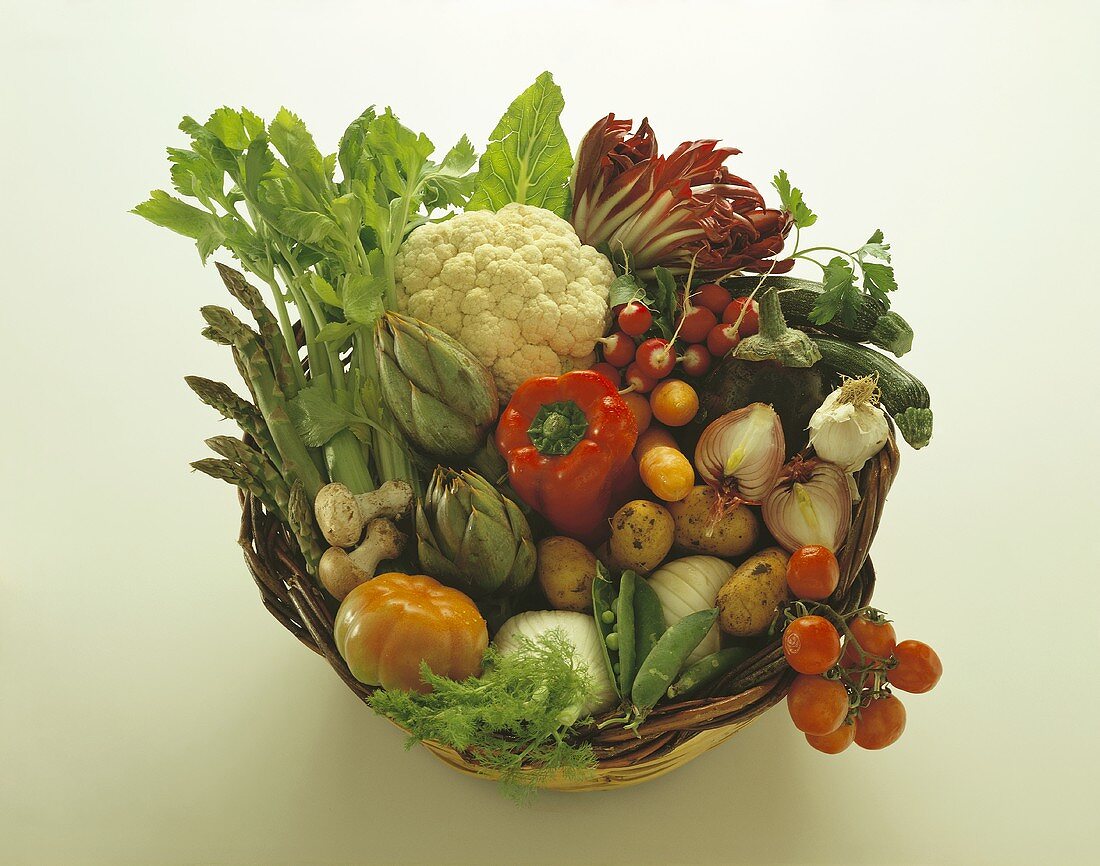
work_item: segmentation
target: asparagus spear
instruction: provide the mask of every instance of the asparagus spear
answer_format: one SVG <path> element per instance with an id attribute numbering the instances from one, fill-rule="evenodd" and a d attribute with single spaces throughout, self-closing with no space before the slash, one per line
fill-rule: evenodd
<path id="1" fill-rule="evenodd" d="M 292 474 L 301 480 L 306 495 L 312 500 L 324 482 L 306 447 L 298 435 L 288 414 L 285 397 L 275 378 L 258 334 L 244 324 L 229 310 L 215 306 L 206 306 L 201 309 L 203 317 L 219 338 L 229 340 L 238 354 L 244 369 L 246 381 L 250 383 L 260 411 L 265 420 L 280 457 L 284 473 Z"/>
<path id="2" fill-rule="evenodd" d="M 198 376 L 186 376 L 185 381 L 188 385 L 205 404 L 215 409 L 226 419 L 235 421 L 245 433 L 251 436 L 271 462 L 277 465 L 280 456 L 277 450 L 261 414 L 255 405 L 238 395 L 226 384 Z"/>
<path id="3" fill-rule="evenodd" d="M 261 482 L 250 474 L 247 470 L 227 459 L 205 458 L 190 463 L 192 468 L 214 478 L 222 480 L 246 490 L 257 498 L 274 514 L 279 514 L 281 509 Z"/>
<path id="4" fill-rule="evenodd" d="M 222 457 L 245 469 L 254 478 L 261 483 L 279 508 L 281 515 L 286 518 L 289 499 L 289 487 L 283 477 L 267 457 L 241 440 L 230 436 L 216 436 L 206 440 L 205 444 Z"/>
<path id="5" fill-rule="evenodd" d="M 320 542 L 319 532 L 315 522 L 311 503 L 314 497 L 308 497 L 302 483 L 295 479 L 291 485 L 288 512 L 288 521 L 297 539 L 306 562 L 309 573 L 316 574 L 318 565 L 325 549 Z"/>
<path id="6" fill-rule="evenodd" d="M 305 384 L 305 376 L 300 364 L 290 355 L 277 320 L 264 303 L 259 291 L 249 284 L 241 273 L 221 263 L 215 264 L 228 291 L 251 313 L 256 322 L 277 381 L 287 401 L 291 400 Z"/>

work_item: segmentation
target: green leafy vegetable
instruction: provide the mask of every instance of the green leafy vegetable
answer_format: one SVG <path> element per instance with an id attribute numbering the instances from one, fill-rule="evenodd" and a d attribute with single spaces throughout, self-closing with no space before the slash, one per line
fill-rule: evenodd
<path id="1" fill-rule="evenodd" d="M 370 706 L 409 731 L 408 749 L 422 740 L 432 740 L 472 755 L 485 770 L 498 773 L 507 793 L 520 799 L 530 794 L 536 785 L 558 773 L 579 777 L 595 767 L 595 758 L 589 744 L 573 745 L 567 740 L 575 723 L 576 709 L 590 688 L 586 669 L 574 669 L 574 647 L 559 630 L 551 630 L 534 642 L 520 636 L 521 649 L 503 657 L 492 647 L 486 652 L 483 677 L 456 681 L 435 675 L 423 664 L 422 677 L 433 689 L 426 694 L 379 690 L 370 698 Z"/>
<path id="2" fill-rule="evenodd" d="M 883 232 L 877 229 L 866 243 L 854 250 L 848 251 L 829 246 L 819 246 L 804 249 L 800 247 L 800 230 L 816 223 L 817 217 L 804 201 L 802 191 L 792 186 L 785 170 L 780 170 L 771 183 L 779 194 L 783 209 L 789 212 L 796 230 L 796 248 L 789 258 L 808 260 L 822 269 L 824 290 L 808 317 L 814 324 L 823 325 L 837 317 L 846 326 L 854 325 L 863 293 L 870 296 L 888 310 L 890 306 L 889 294 L 898 288 L 890 260 L 890 244 L 886 243 Z M 815 252 L 830 252 L 839 254 L 824 263 L 810 256 Z M 862 272 L 862 290 L 857 284 L 856 267 Z"/>
<path id="3" fill-rule="evenodd" d="M 480 162 L 476 188 L 467 205 L 468 210 L 496 210 L 511 202 L 534 205 L 552 211 L 565 218 L 570 210 L 569 181 L 573 162 L 570 148 L 560 121 L 565 98 L 549 72 L 543 72 L 532 85 L 514 100 L 490 136 L 490 141 Z"/>

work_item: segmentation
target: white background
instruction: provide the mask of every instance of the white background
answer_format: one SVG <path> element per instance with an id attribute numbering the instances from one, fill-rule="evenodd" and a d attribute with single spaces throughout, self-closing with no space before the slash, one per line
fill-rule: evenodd
<path id="1" fill-rule="evenodd" d="M 1091 860 L 1097 769 L 1096 325 L 1100 311 L 1094 261 L 1098 223 L 1095 3 L 225 3 L 4 3 L 0 58 L 0 236 L 3 240 L 0 464 L 0 863 L 53 863 L 1065 863 Z M 186 470 L 209 434 L 231 432 L 182 385 L 187 372 L 235 380 L 227 353 L 199 338 L 199 305 L 226 301 L 213 269 L 203 269 L 190 243 L 125 213 L 168 176 L 163 147 L 181 142 L 178 117 L 244 103 L 269 118 L 282 103 L 303 115 L 326 150 L 365 104 L 388 104 L 444 147 L 465 131 L 480 145 L 511 98 L 548 67 L 566 91 L 565 126 L 573 141 L 602 113 L 650 117 L 663 144 L 714 135 L 744 149 L 733 168 L 762 186 L 784 166 L 821 216 L 814 239 L 854 247 L 880 226 L 894 245 L 901 290 L 895 302 L 918 336 L 906 363 L 932 391 L 938 432 L 926 452 L 907 451 L 875 549 L 881 605 L 895 617 L 899 636 L 928 640 L 945 660 L 944 680 L 932 694 L 907 698 L 908 730 L 889 751 L 826 757 L 810 750 L 780 707 L 716 751 L 662 780 L 614 793 L 544 796 L 532 810 L 514 809 L 490 785 L 461 777 L 420 750 L 404 754 L 399 733 L 371 713 L 262 609 L 234 542 L 238 514 L 232 490 Z"/>

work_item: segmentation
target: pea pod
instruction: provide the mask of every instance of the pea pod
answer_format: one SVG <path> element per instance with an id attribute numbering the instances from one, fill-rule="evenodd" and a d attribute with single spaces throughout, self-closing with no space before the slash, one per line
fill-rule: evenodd
<path id="1" fill-rule="evenodd" d="M 607 670 L 617 693 L 622 696 L 619 686 L 618 673 L 615 666 L 620 666 L 617 653 L 612 654 L 609 644 L 610 639 L 613 643 L 612 635 L 616 635 L 616 617 L 614 608 L 615 586 L 610 577 L 609 573 L 602 563 L 597 562 L 597 573 L 592 585 L 593 614 L 600 636 L 600 645 Z"/>
<path id="2" fill-rule="evenodd" d="M 618 597 L 614 603 L 617 616 L 618 648 L 620 669 L 619 682 L 620 695 L 629 695 L 636 671 L 635 616 L 635 587 L 639 581 L 635 572 L 628 570 L 621 575 Z"/>
<path id="3" fill-rule="evenodd" d="M 749 657 L 753 651 L 746 647 L 733 647 L 719 650 L 706 656 L 685 670 L 672 686 L 668 687 L 667 696 L 672 699 L 689 697 L 715 681 Z"/>
<path id="4" fill-rule="evenodd" d="M 666 624 L 662 605 L 656 592 L 645 579 L 638 578 L 634 588 L 634 627 L 636 651 L 635 658 L 638 665 L 646 659 L 666 629 Z"/>
<path id="5" fill-rule="evenodd" d="M 638 715 L 633 726 L 637 726 L 649 711 L 666 692 L 690 655 L 706 636 L 718 618 L 718 608 L 713 608 L 691 614 L 668 628 L 641 664 L 632 686 L 631 700 Z"/>

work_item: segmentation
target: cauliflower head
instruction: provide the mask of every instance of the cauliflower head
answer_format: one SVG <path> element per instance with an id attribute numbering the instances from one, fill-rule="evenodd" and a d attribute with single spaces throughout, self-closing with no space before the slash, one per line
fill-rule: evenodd
<path id="1" fill-rule="evenodd" d="M 583 245 L 569 222 L 543 208 L 512 203 L 496 211 L 468 211 L 443 222 L 423 225 L 410 234 L 396 256 L 395 265 L 399 307 L 403 312 L 437 327 L 461 342 L 491 370 L 503 398 L 508 398 L 528 377 L 558 374 L 591 364 L 597 339 L 602 337 L 607 327 L 609 287 L 615 276 L 609 260 L 592 246 Z"/>

